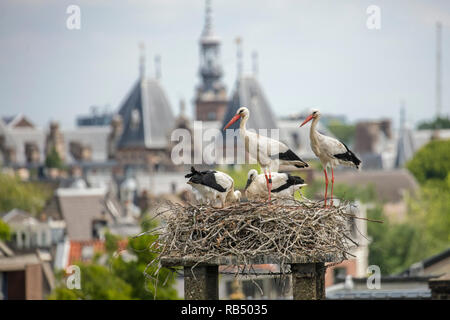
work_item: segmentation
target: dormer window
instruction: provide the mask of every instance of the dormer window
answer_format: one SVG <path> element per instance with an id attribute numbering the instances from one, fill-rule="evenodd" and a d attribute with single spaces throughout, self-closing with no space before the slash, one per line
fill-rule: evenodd
<path id="1" fill-rule="evenodd" d="M 140 121 L 140 115 L 139 110 L 135 108 L 135 109 L 132 110 L 131 115 L 131 128 L 133 129 L 137 129 L 139 127 Z"/>

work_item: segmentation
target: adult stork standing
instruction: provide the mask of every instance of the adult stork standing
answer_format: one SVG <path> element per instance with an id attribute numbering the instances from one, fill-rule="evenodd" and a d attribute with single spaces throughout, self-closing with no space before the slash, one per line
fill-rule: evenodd
<path id="1" fill-rule="evenodd" d="M 333 168 L 338 165 L 342 165 L 351 166 L 360 169 L 361 161 L 345 144 L 334 138 L 322 134 L 317 131 L 316 127 L 321 115 L 319 110 L 313 110 L 312 112 L 304 121 L 300 126 L 301 127 L 312 120 L 312 123 L 310 129 L 310 141 L 311 147 L 314 153 L 319 159 L 324 169 L 325 181 L 325 208 L 327 205 L 327 194 L 328 184 L 327 167 L 330 166 L 332 175 L 331 182 L 331 196 L 330 205 L 333 205 L 333 197 L 334 175 Z"/>
<path id="2" fill-rule="evenodd" d="M 273 172 L 272 175 L 273 186 L 272 192 L 274 197 L 281 198 L 294 198 L 294 193 L 302 187 L 306 186 L 305 182 L 301 177 L 297 176 L 290 175 L 289 173 L 283 173 Z M 251 169 L 248 173 L 248 178 L 245 189 L 245 193 L 248 199 L 251 200 L 259 199 L 266 196 L 268 190 L 267 187 L 264 174 L 259 174 L 255 169 Z"/>
<path id="3" fill-rule="evenodd" d="M 271 200 L 272 177 L 271 172 L 273 171 L 277 171 L 280 166 L 300 168 L 308 167 L 308 164 L 298 156 L 285 144 L 279 141 L 247 130 L 246 125 L 250 115 L 250 111 L 245 107 L 241 107 L 237 111 L 235 115 L 224 128 L 225 130 L 234 123 L 241 119 L 239 132 L 241 137 L 245 143 L 245 149 L 259 164 L 263 170 L 266 180 L 268 192 L 268 199 Z"/>
<path id="4" fill-rule="evenodd" d="M 191 167 L 191 173 L 184 176 L 190 180 L 187 183 L 191 185 L 199 199 L 214 206 L 219 199 L 222 209 L 226 203 L 237 202 L 240 200 L 241 194 L 240 190 L 234 191 L 234 180 L 227 174 L 223 172 L 211 170 L 203 171 L 198 171 L 193 167 Z"/>

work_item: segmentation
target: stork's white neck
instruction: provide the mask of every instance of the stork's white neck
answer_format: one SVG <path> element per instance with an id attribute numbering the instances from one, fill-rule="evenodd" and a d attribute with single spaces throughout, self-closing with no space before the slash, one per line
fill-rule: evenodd
<path id="1" fill-rule="evenodd" d="M 314 118 L 313 118 L 310 129 L 310 139 L 313 141 L 317 141 L 318 132 L 317 132 L 316 128 L 318 121 L 320 117 L 316 117 Z"/>
<path id="2" fill-rule="evenodd" d="M 241 118 L 240 123 L 240 132 L 241 136 L 245 136 L 246 130 L 246 124 L 248 120 L 248 116 L 245 116 Z"/>

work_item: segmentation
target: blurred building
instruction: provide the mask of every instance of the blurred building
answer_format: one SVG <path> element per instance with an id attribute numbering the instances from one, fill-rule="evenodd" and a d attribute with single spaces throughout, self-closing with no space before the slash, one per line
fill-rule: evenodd
<path id="1" fill-rule="evenodd" d="M 226 88 L 222 81 L 223 71 L 220 59 L 220 40 L 216 35 L 213 29 L 212 16 L 212 11 L 210 1 L 207 1 L 206 4 L 204 28 L 199 41 L 200 47 L 200 59 L 199 74 L 202 82 L 196 87 L 195 100 L 195 110 L 196 120 L 205 121 L 221 121 L 225 113 L 228 100 L 227 95 Z"/>
<path id="2" fill-rule="evenodd" d="M 13 229 L 12 239 L 8 244 L 10 247 L 19 252 L 29 252 L 38 249 L 44 249 L 48 250 L 64 239 L 66 228 L 66 223 L 62 220 L 53 220 L 51 217 L 45 220 L 43 219 L 40 220 L 32 216 L 31 214 L 18 209 L 14 209 L 0 216 L 0 218 Z"/>
<path id="3" fill-rule="evenodd" d="M 114 115 L 113 112 L 110 111 L 106 109 L 104 111 L 100 111 L 100 108 L 96 106 L 92 106 L 91 109 L 91 113 L 87 115 L 81 115 L 77 117 L 76 122 L 76 123 L 78 127 L 92 126 L 106 126 L 110 125 Z"/>
<path id="4" fill-rule="evenodd" d="M 381 276 L 379 280 L 380 288 L 369 287 L 368 283 L 373 283 L 373 281 L 364 276 L 357 278 L 347 275 L 340 276 L 337 280 L 338 283 L 326 289 L 326 299 L 386 300 L 399 300 L 450 299 L 450 248 L 433 256 L 412 265 L 406 270 L 396 275 Z"/>
<path id="5" fill-rule="evenodd" d="M 368 205 L 356 201 L 354 209 L 353 207 L 355 216 L 362 219 L 352 219 L 351 225 L 349 227 L 351 237 L 354 242 L 358 243 L 358 247 L 353 247 L 350 253 L 353 256 L 349 256 L 348 259 L 336 265 L 329 266 L 326 271 L 325 276 L 325 286 L 328 287 L 336 283 L 340 277 L 350 276 L 353 277 L 364 277 L 367 273 L 369 250 L 369 239 L 367 231 L 367 222 L 366 220 Z"/>
<path id="6" fill-rule="evenodd" d="M 354 152 L 358 154 L 363 162 L 362 166 L 364 170 L 369 169 L 390 169 L 394 167 L 394 162 L 396 154 L 396 144 L 390 118 L 376 121 L 361 121 L 356 124 L 356 128 L 354 146 Z"/>
<path id="7" fill-rule="evenodd" d="M 18 254 L 12 250 L 4 243 L 0 241 L 0 300 L 43 300 L 51 291 L 55 286 L 55 278 L 49 261 L 37 251 L 32 253 Z"/>
<path id="8" fill-rule="evenodd" d="M 415 195 L 419 188 L 419 186 L 413 175 L 405 169 L 394 169 L 390 170 L 365 170 L 358 172 L 353 170 L 335 171 L 335 179 L 340 183 L 358 188 L 372 188 L 379 202 L 382 203 L 385 214 L 393 220 L 399 222 L 406 218 L 407 206 L 406 201 L 407 195 Z"/>

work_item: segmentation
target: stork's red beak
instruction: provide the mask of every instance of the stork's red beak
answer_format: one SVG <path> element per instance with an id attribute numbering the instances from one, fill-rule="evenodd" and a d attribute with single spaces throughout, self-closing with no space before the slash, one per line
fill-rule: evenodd
<path id="1" fill-rule="evenodd" d="M 300 126 L 301 127 L 311 120 L 313 119 L 313 115 L 312 114 L 308 116 L 305 120 Z"/>
<path id="2" fill-rule="evenodd" d="M 234 116 L 224 128 L 224 130 L 225 130 L 238 120 L 239 120 L 241 116 L 242 115 L 238 114 Z"/>

